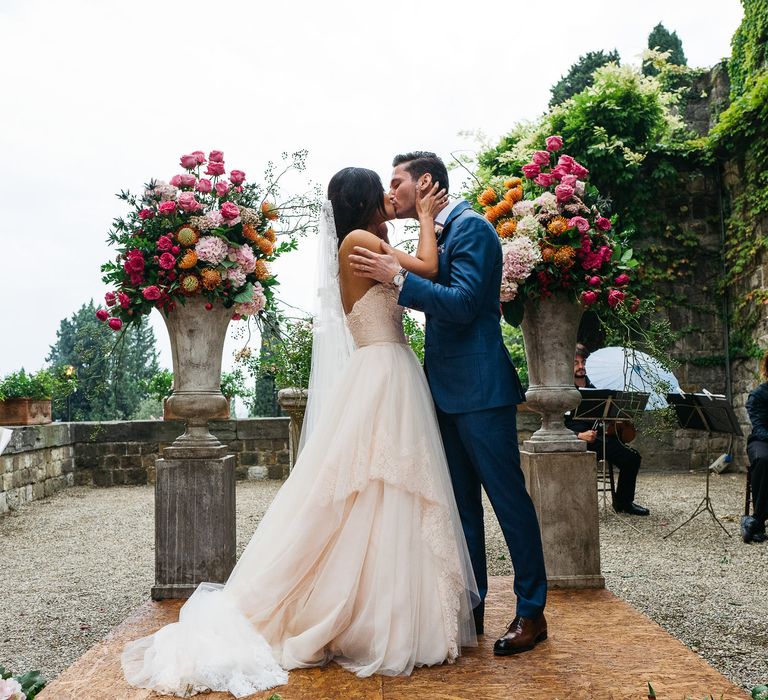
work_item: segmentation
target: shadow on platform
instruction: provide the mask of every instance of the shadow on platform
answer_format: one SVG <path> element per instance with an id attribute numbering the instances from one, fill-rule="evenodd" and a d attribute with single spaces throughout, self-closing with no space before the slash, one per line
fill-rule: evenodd
<path id="1" fill-rule="evenodd" d="M 332 664 L 325 668 L 292 671 L 287 685 L 249 697 L 264 700 L 277 692 L 283 700 L 494 700 L 500 699 L 529 700 L 646 700 L 649 680 L 660 700 L 749 698 L 748 694 L 736 686 L 655 623 L 606 590 L 550 591 L 548 609 L 549 639 L 529 653 L 498 659 L 492 656 L 493 642 L 509 622 L 514 599 L 511 576 L 492 578 L 486 609 L 486 636 L 480 638 L 480 647 L 468 650 L 455 664 L 415 670 L 411 677 L 373 677 L 361 679 Z M 146 700 L 163 697 L 146 690 L 130 688 L 121 677 L 120 656 L 124 643 L 151 633 L 163 625 L 177 620 L 178 601 L 159 603 L 147 602 L 89 651 L 38 695 L 39 700 Z M 226 693 L 212 693 L 196 696 L 204 700 L 223 700 L 233 697 Z"/>

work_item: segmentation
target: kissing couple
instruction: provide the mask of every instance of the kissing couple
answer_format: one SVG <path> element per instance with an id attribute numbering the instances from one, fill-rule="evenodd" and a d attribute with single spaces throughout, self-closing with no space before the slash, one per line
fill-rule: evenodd
<path id="1" fill-rule="evenodd" d="M 521 472 L 516 427 L 516 405 L 525 399 L 517 374 L 503 343 L 500 328 L 501 247 L 495 229 L 465 201 L 448 199 L 449 181 L 445 165 L 434 153 L 418 151 L 394 157 L 389 193 L 375 171 L 347 167 L 331 178 L 319 221 L 319 310 L 313 325 L 313 350 L 309 397 L 299 457 L 224 586 L 203 582 L 180 611 L 179 621 L 126 646 L 121 663 L 129 684 L 183 697 L 208 690 L 228 691 L 237 698 L 287 682 L 287 670 L 336 663 L 356 674 L 410 675 L 414 667 L 452 662 L 484 632 L 484 602 L 488 588 L 482 494 L 484 488 L 503 532 L 515 572 L 516 613 L 506 632 L 494 643 L 494 654 L 502 656 L 528 651 L 548 636 L 544 612 L 547 588 L 539 525 Z M 395 249 L 386 242 L 386 222 L 395 218 L 418 218 L 420 230 L 415 256 Z M 426 318 L 424 368 L 407 343 L 402 324 L 404 307 L 423 311 Z"/>

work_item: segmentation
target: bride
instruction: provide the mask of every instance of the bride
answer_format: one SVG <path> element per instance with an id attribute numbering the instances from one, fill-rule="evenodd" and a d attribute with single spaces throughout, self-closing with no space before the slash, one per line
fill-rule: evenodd
<path id="1" fill-rule="evenodd" d="M 463 646 L 476 645 L 472 609 L 479 599 L 453 493 L 431 397 L 422 369 L 404 337 L 396 289 L 354 275 L 346 259 L 355 245 L 380 252 L 385 222 L 395 216 L 378 175 L 370 170 L 346 167 L 331 179 L 320 222 L 320 312 L 315 322 L 310 397 L 300 455 L 224 586 L 202 583 L 180 611 L 179 621 L 126 646 L 121 663 L 129 684 L 183 697 L 213 689 L 241 697 L 288 682 L 286 670 L 324 665 L 332 660 L 358 675 L 409 675 L 414 667 L 454 661 Z M 402 267 L 421 276 L 434 278 L 438 269 L 434 216 L 445 204 L 445 193 L 436 186 L 418 202 L 420 233 L 416 257 L 397 253 Z"/>

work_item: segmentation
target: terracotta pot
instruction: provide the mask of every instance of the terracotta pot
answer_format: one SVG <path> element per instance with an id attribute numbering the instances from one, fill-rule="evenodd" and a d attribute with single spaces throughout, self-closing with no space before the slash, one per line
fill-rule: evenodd
<path id="1" fill-rule="evenodd" d="M 179 303 L 173 311 L 162 315 L 169 333 L 172 355 L 174 381 L 172 394 L 165 402 L 170 413 L 186 423 L 186 432 L 174 441 L 174 447 L 185 448 L 217 448 L 221 443 L 208 430 L 208 420 L 228 416 L 228 402 L 220 390 L 222 351 L 233 310 L 215 304 L 211 310 L 205 309 L 206 299 L 199 295 L 187 299 L 185 304 Z"/>
<path id="2" fill-rule="evenodd" d="M 538 444 L 542 451 L 583 451 L 587 445 L 564 426 L 564 413 L 577 407 L 580 401 L 579 391 L 574 386 L 573 367 L 578 328 L 584 310 L 579 303 L 556 296 L 537 302 L 526 300 L 522 326 L 529 376 L 529 388 L 525 395 L 530 408 L 542 415 L 542 426 L 531 436 L 530 441 Z"/>
<path id="3" fill-rule="evenodd" d="M 15 425 L 30 425 L 47 424 L 52 422 L 52 400 L 39 400 L 27 398 L 10 398 L 0 402 L 0 425 L 8 426 Z"/>

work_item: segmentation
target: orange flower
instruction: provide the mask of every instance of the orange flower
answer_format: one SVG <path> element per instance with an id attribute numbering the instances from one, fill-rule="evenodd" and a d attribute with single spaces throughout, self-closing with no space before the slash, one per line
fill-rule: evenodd
<path id="1" fill-rule="evenodd" d="M 266 263 L 262 260 L 257 260 L 256 262 L 255 273 L 258 280 L 262 281 L 270 278 L 271 274 Z"/>
<path id="2" fill-rule="evenodd" d="M 505 200 L 501 200 L 496 206 L 496 209 L 498 213 L 498 218 L 506 216 L 510 214 L 512 210 L 512 203 Z"/>
<path id="3" fill-rule="evenodd" d="M 254 242 L 259 238 L 259 234 L 255 227 L 251 224 L 245 224 L 243 227 L 243 236 L 247 239 Z"/>
<path id="4" fill-rule="evenodd" d="M 185 273 L 179 278 L 179 282 L 182 293 L 187 296 L 191 296 L 201 291 L 201 283 L 199 277 L 193 273 Z"/>
<path id="5" fill-rule="evenodd" d="M 218 270 L 211 268 L 205 268 L 201 271 L 202 283 L 207 290 L 212 290 L 221 284 L 222 278 L 220 273 Z"/>
<path id="6" fill-rule="evenodd" d="M 519 187 L 523 184 L 521 178 L 518 177 L 514 177 L 503 182 L 505 188 L 510 189 Z"/>
<path id="7" fill-rule="evenodd" d="M 182 269 L 189 269 L 195 266 L 198 260 L 196 252 L 193 250 L 186 250 L 178 260 L 178 267 Z"/>
<path id="8" fill-rule="evenodd" d="M 570 268 L 575 263 L 575 251 L 570 245 L 563 245 L 554 255 L 554 264 L 564 269 Z"/>
<path id="9" fill-rule="evenodd" d="M 523 192 L 522 187 L 515 187 L 510 189 L 506 192 L 504 196 L 504 200 L 512 204 L 513 204 L 519 201 L 523 198 Z"/>
<path id="10" fill-rule="evenodd" d="M 499 237 L 504 238 L 508 238 L 512 237 L 515 233 L 517 226 L 517 221 L 514 219 L 507 219 L 497 225 L 496 228 Z"/>
<path id="11" fill-rule="evenodd" d="M 498 211 L 496 206 L 489 206 L 484 209 L 484 213 L 485 217 L 490 223 L 494 224 L 501 215 Z"/>
<path id="12" fill-rule="evenodd" d="M 183 246 L 188 247 L 197 243 L 200 237 L 199 231 L 194 227 L 190 225 L 182 225 L 175 233 L 176 240 Z"/>
<path id="13" fill-rule="evenodd" d="M 254 242 L 264 256 L 268 257 L 272 254 L 273 250 L 273 244 L 266 238 L 262 236 L 257 236 Z"/>
<path id="14" fill-rule="evenodd" d="M 271 242 L 274 243 L 276 240 L 276 234 L 273 228 L 269 227 L 265 233 L 265 237 Z"/>
<path id="15" fill-rule="evenodd" d="M 568 230 L 568 220 L 561 216 L 556 216 L 551 220 L 547 226 L 547 231 L 555 236 L 558 236 L 564 233 Z"/>
<path id="16" fill-rule="evenodd" d="M 555 252 L 554 248 L 550 246 L 545 245 L 541 247 L 542 260 L 545 262 L 551 262 L 555 256 Z"/>
<path id="17" fill-rule="evenodd" d="M 497 194 L 493 188 L 489 187 L 482 192 L 477 198 L 478 203 L 479 203 L 483 206 L 489 206 L 495 203 L 498 198 Z"/>
<path id="18" fill-rule="evenodd" d="M 261 205 L 261 210 L 265 217 L 269 220 L 276 220 L 278 217 L 278 211 L 276 207 L 273 203 L 267 201 L 263 201 Z"/>

